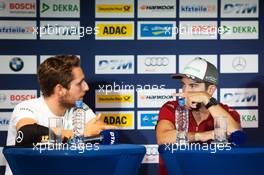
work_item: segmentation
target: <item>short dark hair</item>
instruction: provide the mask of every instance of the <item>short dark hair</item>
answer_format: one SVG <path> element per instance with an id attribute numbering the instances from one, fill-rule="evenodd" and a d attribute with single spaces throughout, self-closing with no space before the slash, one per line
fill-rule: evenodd
<path id="1" fill-rule="evenodd" d="M 74 67 L 79 67 L 80 65 L 80 60 L 77 56 L 73 55 L 56 55 L 58 56 L 51 57 L 47 59 L 41 64 L 40 65 L 38 71 L 38 79 L 40 87 L 41 90 L 44 97 L 48 97 L 54 93 L 54 88 L 57 84 L 61 84 L 64 87 L 68 89 L 69 88 L 69 84 L 72 80 L 73 79 L 72 70 Z"/>
<path id="2" fill-rule="evenodd" d="M 210 85 L 215 85 L 215 84 L 207 82 L 203 82 L 205 83 L 205 87 L 207 90 Z"/>

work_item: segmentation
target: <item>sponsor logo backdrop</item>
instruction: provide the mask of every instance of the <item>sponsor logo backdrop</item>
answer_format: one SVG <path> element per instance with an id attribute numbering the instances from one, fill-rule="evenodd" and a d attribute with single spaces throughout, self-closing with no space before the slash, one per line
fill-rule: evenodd
<path id="1" fill-rule="evenodd" d="M 90 90 L 85 97 L 85 102 L 96 112 L 102 112 L 104 122 L 119 126 L 121 142 L 128 143 L 141 144 L 147 146 L 147 153 L 142 163 L 140 174 L 149 175 L 158 174 L 158 154 L 155 136 L 155 126 L 158 116 L 159 109 L 167 100 L 175 100 L 174 93 L 180 91 L 181 87 L 179 82 L 170 78 L 171 74 L 181 72 L 184 66 L 194 57 L 202 57 L 213 63 L 218 69 L 219 77 L 219 86 L 217 91 L 214 95 L 219 101 L 235 108 L 241 115 L 242 128 L 248 133 L 248 145 L 263 145 L 262 133 L 264 132 L 264 103 L 263 99 L 264 81 L 264 53 L 263 48 L 264 2 L 259 0 L 187 0 L 121 0 L 38 0 L 1 0 L 0 5 L 0 114 L 0 150 L 6 143 L 7 128 L 13 108 L 16 104 L 24 100 L 41 96 L 36 75 L 38 65 L 49 56 L 60 54 L 73 54 L 81 57 L 81 65 L 86 75 Z M 0 153 L 0 175 L 4 170 L 4 158 Z"/>

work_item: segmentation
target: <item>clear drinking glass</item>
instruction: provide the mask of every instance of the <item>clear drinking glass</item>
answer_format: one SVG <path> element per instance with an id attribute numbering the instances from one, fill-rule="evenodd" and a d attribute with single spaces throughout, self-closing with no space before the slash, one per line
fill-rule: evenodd
<path id="1" fill-rule="evenodd" d="M 227 119 L 223 117 L 215 117 L 214 120 L 214 138 L 215 138 L 214 142 L 219 143 L 223 143 L 227 142 Z"/>
<path id="2" fill-rule="evenodd" d="M 62 137 L 61 133 L 62 135 L 63 123 L 63 118 L 57 117 L 52 117 L 54 118 L 49 118 L 49 143 L 52 143 L 57 144 L 62 143 L 62 138 L 60 137 Z"/>

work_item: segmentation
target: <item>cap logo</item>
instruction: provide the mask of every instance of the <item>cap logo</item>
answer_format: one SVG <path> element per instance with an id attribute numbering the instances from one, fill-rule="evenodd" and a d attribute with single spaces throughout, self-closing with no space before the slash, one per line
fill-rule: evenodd
<path id="1" fill-rule="evenodd" d="M 191 70 L 196 72 L 200 72 L 200 70 L 193 67 L 188 66 L 186 67 L 185 67 L 183 71 Z"/>

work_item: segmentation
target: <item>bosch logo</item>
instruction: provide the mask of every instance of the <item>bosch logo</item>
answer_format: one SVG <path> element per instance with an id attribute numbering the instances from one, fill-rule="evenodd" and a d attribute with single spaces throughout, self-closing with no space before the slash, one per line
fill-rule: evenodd
<path id="1" fill-rule="evenodd" d="M 23 69 L 24 65 L 24 63 L 22 59 L 18 57 L 15 57 L 11 59 L 9 63 L 9 65 L 10 69 L 16 72 L 21 71 Z"/>
<path id="2" fill-rule="evenodd" d="M 0 2 L 0 10 L 4 10 L 6 8 L 6 4 L 4 2 Z"/>
<path id="3" fill-rule="evenodd" d="M 15 10 L 13 9 L 18 10 L 35 10 L 35 3 L 10 3 L 9 6 L 11 10 Z"/>
<path id="4" fill-rule="evenodd" d="M 5 94 L 0 94 L 0 103 L 5 102 L 7 98 Z"/>
<path id="5" fill-rule="evenodd" d="M 166 57 L 147 57 L 145 60 L 145 65 L 148 66 L 167 66 L 169 63 L 169 59 Z"/>
<path id="6" fill-rule="evenodd" d="M 36 96 L 34 95 L 10 95 L 10 100 L 13 101 L 23 101 L 36 98 Z"/>
<path id="7" fill-rule="evenodd" d="M 240 71 L 244 70 L 246 67 L 247 66 L 246 59 L 242 57 L 235 57 L 233 60 L 232 65 L 235 70 Z"/>

